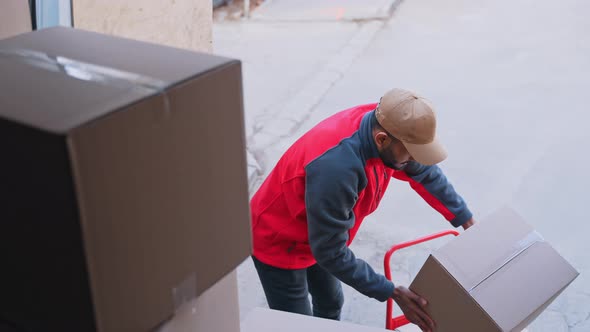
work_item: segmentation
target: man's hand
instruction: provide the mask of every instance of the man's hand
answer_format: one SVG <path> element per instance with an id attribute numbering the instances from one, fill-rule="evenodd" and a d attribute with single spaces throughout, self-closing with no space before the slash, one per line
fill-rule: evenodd
<path id="1" fill-rule="evenodd" d="M 395 288 L 395 289 L 392 297 L 399 306 L 408 320 L 420 327 L 423 332 L 434 332 L 434 322 L 425 311 L 427 305 L 427 301 L 405 287 L 399 286 Z"/>
<path id="2" fill-rule="evenodd" d="M 465 231 L 466 230 L 470 227 L 474 225 L 477 222 L 472 218 L 470 219 L 463 224 L 462 227 L 463 227 Z"/>

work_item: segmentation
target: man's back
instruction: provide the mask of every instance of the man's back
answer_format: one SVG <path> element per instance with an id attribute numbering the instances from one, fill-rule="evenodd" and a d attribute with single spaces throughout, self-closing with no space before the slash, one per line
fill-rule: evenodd
<path id="1" fill-rule="evenodd" d="M 368 104 L 345 110 L 330 117 L 321 122 L 296 141 L 285 153 L 252 199 L 251 204 L 254 241 L 254 255 L 264 262 L 286 268 L 301 268 L 309 266 L 315 263 L 309 247 L 307 236 L 307 219 L 305 205 L 305 167 L 319 157 L 329 152 L 338 155 L 353 167 L 363 169 L 365 163 L 357 156 L 362 153 L 359 140 L 351 139 L 358 131 L 364 116 L 375 108 L 376 104 Z M 343 150 L 342 145 L 346 145 L 346 151 L 329 151 L 334 149 Z"/>

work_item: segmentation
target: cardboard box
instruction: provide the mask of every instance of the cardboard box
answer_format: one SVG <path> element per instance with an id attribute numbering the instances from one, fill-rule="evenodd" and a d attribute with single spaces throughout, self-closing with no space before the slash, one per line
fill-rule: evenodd
<path id="1" fill-rule="evenodd" d="M 505 207 L 471 228 L 439 249 L 429 257 L 409 288 L 429 300 L 429 312 L 437 325 L 437 332 L 476 331 L 480 332 L 497 331 L 520 331 L 528 325 L 578 276 L 578 272 L 563 258 L 513 210 Z"/>
<path id="2" fill-rule="evenodd" d="M 254 308 L 244 320 L 241 325 L 241 332 L 275 332 L 279 331 L 284 332 L 381 332 L 386 330 L 379 328 L 367 327 L 349 323 L 319 318 L 309 316 L 262 308 Z"/>
<path id="3" fill-rule="evenodd" d="M 11 37 L 23 33 L 32 31 L 31 16 L 29 5 L 29 1 L 21 0 L 2 0 L 0 3 L 0 39 Z"/>
<path id="4" fill-rule="evenodd" d="M 0 167 L 0 261 L 2 265 L 0 280 L 0 317 L 27 331 L 71 331 L 146 332 L 169 318 L 182 303 L 201 294 L 249 256 L 251 247 L 243 114 L 241 67 L 239 61 L 66 28 L 51 28 L 0 41 L 0 149 L 2 156 Z"/>
<path id="5" fill-rule="evenodd" d="M 171 320 L 164 323 L 162 327 L 155 330 L 154 332 L 240 332 L 240 322 L 238 292 L 237 281 L 237 273 L 235 270 L 219 281 L 195 299 L 182 305 L 176 312 L 175 316 Z"/>

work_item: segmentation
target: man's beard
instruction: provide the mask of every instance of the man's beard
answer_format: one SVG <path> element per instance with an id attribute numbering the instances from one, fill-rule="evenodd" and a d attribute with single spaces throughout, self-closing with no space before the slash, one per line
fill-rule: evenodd
<path id="1" fill-rule="evenodd" d="M 395 170 L 402 170 L 406 167 L 406 163 L 399 163 L 396 158 L 394 154 L 390 148 L 391 143 L 387 147 L 382 149 L 383 150 L 379 152 L 379 155 L 382 161 L 386 167 L 391 168 Z"/>

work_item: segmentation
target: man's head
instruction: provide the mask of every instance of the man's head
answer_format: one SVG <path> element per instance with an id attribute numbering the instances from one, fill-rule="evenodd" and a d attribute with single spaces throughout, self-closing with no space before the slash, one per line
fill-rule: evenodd
<path id="1" fill-rule="evenodd" d="M 395 169 L 402 168 L 405 163 L 414 160 L 425 165 L 434 165 L 444 160 L 447 155 L 446 151 L 436 138 L 436 118 L 432 106 L 424 99 L 409 91 L 400 89 L 393 89 L 385 94 L 381 99 L 375 113 L 373 136 L 382 160 L 388 166 Z"/>

